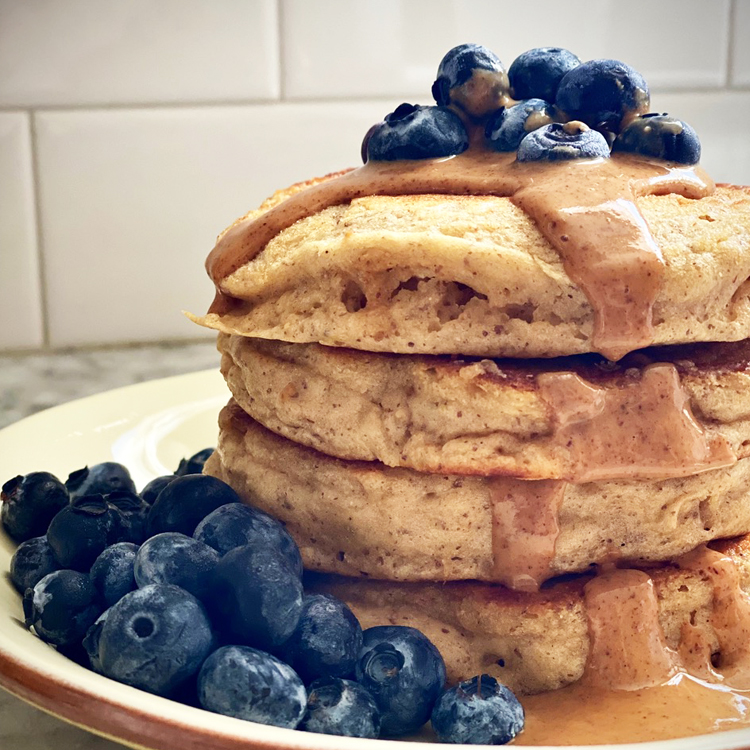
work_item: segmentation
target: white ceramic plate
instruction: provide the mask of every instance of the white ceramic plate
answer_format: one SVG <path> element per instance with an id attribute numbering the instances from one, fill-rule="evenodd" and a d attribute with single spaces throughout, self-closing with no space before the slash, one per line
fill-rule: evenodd
<path id="1" fill-rule="evenodd" d="M 21 600 L 5 574 L 0 580 L 0 685 L 22 699 L 62 719 L 132 747 L 153 750 L 324 750 L 404 750 L 415 745 L 397 741 L 341 738 L 270 727 L 225 717 L 182 705 L 106 679 L 69 661 L 24 628 Z M 31 417 L 0 431 L 0 480 L 42 469 L 64 478 L 77 467 L 114 459 L 128 465 L 139 488 L 153 477 L 172 472 L 180 459 L 216 442 L 217 413 L 229 396 L 218 372 L 208 371 L 130 386 L 59 406 Z M 617 747 L 623 750 L 731 750 L 750 747 L 750 730 L 739 730 L 702 737 Z M 14 545 L 4 534 L 0 536 L 0 570 L 7 572 Z M 426 744 L 430 750 L 445 746 Z"/>

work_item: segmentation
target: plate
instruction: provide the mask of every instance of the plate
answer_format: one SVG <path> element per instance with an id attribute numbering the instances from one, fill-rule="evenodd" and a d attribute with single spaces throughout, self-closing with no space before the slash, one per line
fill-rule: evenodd
<path id="1" fill-rule="evenodd" d="M 327 736 L 255 724 L 185 706 L 102 677 L 66 659 L 24 628 L 21 599 L 5 574 L 0 580 L 0 685 L 23 700 L 66 721 L 126 745 L 143 750 L 271 750 L 404 750 L 415 746 L 408 741 L 368 740 Z M 0 431 L 0 478 L 42 470 L 64 477 L 81 466 L 113 459 L 128 465 L 139 488 L 155 476 L 172 472 L 180 459 L 216 442 L 218 412 L 229 396 L 219 372 L 212 370 L 129 386 L 73 402 L 34 415 Z M 734 750 L 750 747 L 750 730 L 744 729 L 694 738 L 616 746 L 622 750 Z M 7 572 L 14 546 L 7 536 L 0 534 L 0 569 Z M 425 750 L 436 750 L 445 746 L 425 742 Z"/>

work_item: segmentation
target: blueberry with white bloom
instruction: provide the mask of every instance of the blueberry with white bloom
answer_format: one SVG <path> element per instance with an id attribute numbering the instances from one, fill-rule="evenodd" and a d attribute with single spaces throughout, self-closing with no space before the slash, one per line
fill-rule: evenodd
<path id="1" fill-rule="evenodd" d="M 119 511 L 100 495 L 77 497 L 57 514 L 50 523 L 47 533 L 48 540 L 58 561 L 62 567 L 88 572 L 96 559 L 109 545 L 122 541 L 123 528 Z"/>
<path id="2" fill-rule="evenodd" d="M 176 532 L 165 532 L 149 538 L 140 548 L 135 559 L 134 569 L 135 581 L 140 588 L 155 583 L 169 583 L 179 586 L 202 600 L 207 596 L 213 584 L 213 576 L 220 555 L 211 547 L 195 539 Z"/>
<path id="3" fill-rule="evenodd" d="M 616 133 L 620 132 L 622 123 L 648 111 L 650 98 L 648 85 L 642 75 L 628 65 L 616 60 L 601 59 L 587 62 L 575 67 L 564 76 L 558 87 L 555 104 L 571 120 L 579 120 L 596 129 Z"/>
<path id="4" fill-rule="evenodd" d="M 519 162 L 536 161 L 551 161 L 598 158 L 609 158 L 610 152 L 606 139 L 597 131 L 591 129 L 582 122 L 575 121 L 562 124 L 555 123 L 541 127 L 525 136 L 518 147 L 517 158 Z"/>
<path id="5" fill-rule="evenodd" d="M 613 151 L 631 153 L 686 165 L 694 165 L 700 161 L 701 145 L 697 134 L 693 128 L 683 121 L 667 115 L 647 114 L 632 121 L 616 138 L 613 145 Z"/>
<path id="6" fill-rule="evenodd" d="M 469 142 L 465 126 L 455 113 L 444 107 L 429 107 L 404 103 L 385 117 L 383 121 L 369 130 L 362 149 L 367 161 L 415 160 L 444 157 L 460 154 L 468 148 Z"/>
<path id="7" fill-rule="evenodd" d="M 242 503 L 232 503 L 221 506 L 205 517 L 196 527 L 193 537 L 215 549 L 222 556 L 231 550 L 244 545 L 259 547 L 273 548 L 286 558 L 291 568 L 301 576 L 302 572 L 302 560 L 298 546 L 281 522 L 264 512 Z"/>
<path id="8" fill-rule="evenodd" d="M 358 620 L 346 604 L 333 596 L 322 594 L 310 594 L 304 596 L 301 614 L 296 629 L 283 647 L 283 657 L 293 667 L 306 683 L 322 677 L 335 677 L 346 678 L 352 676 L 362 643 L 362 630 Z"/>
<path id="9" fill-rule="evenodd" d="M 140 493 L 139 493 L 144 502 L 150 506 L 154 503 L 160 492 L 169 484 L 177 478 L 177 476 L 173 474 L 171 475 L 165 475 L 157 477 L 144 486 Z"/>
<path id="10" fill-rule="evenodd" d="M 559 85 L 563 77 L 581 63 L 580 59 L 568 50 L 557 47 L 544 47 L 529 50 L 518 56 L 513 62 L 508 70 L 509 81 L 514 98 L 520 100 L 536 98 L 554 102 Z"/>
<path id="11" fill-rule="evenodd" d="M 285 558 L 274 549 L 256 548 L 248 545 L 231 550 L 220 559 L 216 566 L 211 593 L 210 607 L 214 622 L 226 641 L 268 650 L 275 650 L 289 638 L 297 626 L 302 609 L 302 584 L 299 575 L 291 569 Z"/>
<path id="12" fill-rule="evenodd" d="M 134 566 L 139 547 L 131 542 L 120 542 L 107 547 L 97 558 L 93 564 L 89 574 L 92 582 L 96 588 L 106 606 L 110 607 L 131 591 L 137 588 L 134 573 Z"/>
<path id="13" fill-rule="evenodd" d="M 4 483 L 0 495 L 1 501 L 0 514 L 4 528 L 15 541 L 20 542 L 46 534 L 50 521 L 61 509 L 68 505 L 70 499 L 67 489 L 58 478 L 47 472 L 33 472 L 24 476 L 17 476 Z"/>
<path id="14" fill-rule="evenodd" d="M 110 609 L 99 636 L 98 657 L 103 674 L 120 682 L 160 695 L 167 695 L 197 672 L 203 662 L 214 647 L 214 639 L 208 616 L 199 601 L 187 591 L 171 584 L 153 584 L 129 593 Z"/>
<path id="15" fill-rule="evenodd" d="M 54 553 L 45 536 L 31 538 L 20 544 L 11 559 L 10 568 L 10 574 L 11 580 L 16 589 L 23 595 L 28 588 L 33 588 L 41 579 L 50 573 L 60 569 L 60 565 L 55 558 Z"/>
<path id="16" fill-rule="evenodd" d="M 49 574 L 40 580 L 34 588 L 26 591 L 23 602 L 24 613 L 27 627 L 33 627 L 41 639 L 56 646 L 70 646 L 80 642 L 88 629 L 102 612 L 96 590 L 86 574 L 71 570 L 59 570 Z"/>
<path id="17" fill-rule="evenodd" d="M 356 667 L 356 680 L 370 692 L 381 712 L 381 735 L 386 736 L 400 736 L 417 730 L 428 720 L 433 707 L 445 684 L 446 672 L 444 661 L 438 650 L 426 636 L 414 628 L 401 626 L 380 626 L 366 629 L 363 634 L 363 644 Z"/>
<path id="18" fill-rule="evenodd" d="M 137 493 L 127 490 L 117 490 L 106 495 L 105 500 L 119 511 L 119 522 L 121 529 L 119 536 L 121 541 L 140 544 L 146 539 L 146 522 L 150 507 Z"/>
<path id="19" fill-rule="evenodd" d="M 505 152 L 515 151 L 524 137 L 530 132 L 553 122 L 554 118 L 553 108 L 548 102 L 541 99 L 530 99 L 519 102 L 514 106 L 501 109 L 492 115 L 488 121 L 485 130 L 485 135 L 490 146 L 496 151 Z"/>
<path id="20" fill-rule="evenodd" d="M 210 447 L 199 451 L 187 459 L 181 459 L 178 467 L 175 472 L 175 476 L 184 476 L 192 474 L 199 474 L 203 472 L 203 468 L 207 460 L 214 453 L 214 448 Z"/>
<path id="21" fill-rule="evenodd" d="M 372 696 L 361 684 L 352 681 L 331 677 L 315 680 L 310 687 L 306 712 L 300 728 L 307 731 L 332 735 L 366 738 L 378 738 L 380 731 L 380 712 Z"/>
<path id="22" fill-rule="evenodd" d="M 307 699 L 305 688 L 299 676 L 286 664 L 267 653 L 245 646 L 226 646 L 217 650 L 207 658 L 200 671 L 198 678 L 198 697 L 201 705 L 207 710 L 232 717 L 285 728 L 296 728 L 304 715 Z"/>
<path id="23" fill-rule="evenodd" d="M 463 44 L 451 49 L 442 59 L 437 72 L 437 77 L 432 87 L 432 94 L 439 106 L 455 106 L 473 119 L 479 119 L 501 107 L 506 99 L 509 88 L 508 76 L 502 62 L 492 51 L 478 44 Z"/>
<path id="24" fill-rule="evenodd" d="M 432 725 L 440 741 L 457 744 L 472 744 L 495 745 L 508 743 L 522 731 L 525 721 L 524 710 L 513 692 L 492 677 L 485 674 L 462 682 L 442 694 L 435 705 L 431 718 Z"/>
<path id="25" fill-rule="evenodd" d="M 239 496 L 229 485 L 212 476 L 197 474 L 192 474 L 176 478 L 161 491 L 149 511 L 147 522 L 147 535 L 151 536 L 163 532 L 172 531 L 191 536 L 202 519 L 217 508 L 225 504 L 240 502 Z"/>
<path id="26" fill-rule="evenodd" d="M 135 486 L 128 469 L 122 464 L 115 462 L 104 462 L 75 471 L 70 474 L 65 484 L 73 500 L 79 497 L 98 494 L 105 495 L 120 490 L 135 492 Z"/>
<path id="27" fill-rule="evenodd" d="M 102 613 L 88 629 L 82 642 L 82 645 L 85 650 L 88 657 L 89 665 L 92 670 L 103 675 L 99 654 L 99 648 L 101 632 L 111 609 L 107 609 Z"/>

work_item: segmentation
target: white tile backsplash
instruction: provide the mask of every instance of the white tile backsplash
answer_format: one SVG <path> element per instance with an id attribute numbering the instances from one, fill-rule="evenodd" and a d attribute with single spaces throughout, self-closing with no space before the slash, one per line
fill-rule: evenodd
<path id="1" fill-rule="evenodd" d="M 276 3 L 271 0 L 55 0 L 0 0 L 0 105 L 16 106 L 127 103 L 191 102 L 277 98 L 279 89 Z"/>
<path id="2" fill-rule="evenodd" d="M 42 307 L 39 274 L 29 117 L 27 113 L 0 113 L 0 349 L 23 349 L 40 347 L 43 342 Z"/>
<path id="3" fill-rule="evenodd" d="M 52 346 L 191 337 L 201 333 L 179 315 L 180 308 L 203 311 L 212 294 L 201 264 L 218 231 L 273 190 L 295 180 L 356 163 L 363 132 L 403 100 L 430 103 L 430 88 L 440 59 L 451 46 L 471 40 L 491 47 L 508 66 L 519 53 L 534 46 L 561 45 L 585 58 L 621 58 L 642 72 L 652 86 L 652 111 L 667 111 L 692 123 L 702 138 L 704 167 L 719 181 L 750 183 L 750 0 L 582 0 L 574 4 L 541 0 L 317 0 L 0 0 L 0 319 L 13 316 L 13 325 L 0 325 L 0 349 L 42 346 L 46 330 Z M 39 195 L 41 256 L 37 249 L 34 195 Z M 29 121 L 36 122 L 36 138 L 30 138 Z"/>
<path id="4" fill-rule="evenodd" d="M 732 85 L 750 87 L 750 0 L 734 0 L 732 59 Z"/>
<path id="5" fill-rule="evenodd" d="M 750 91 L 722 91 L 718 92 L 702 92 L 698 94 L 664 93 L 654 97 L 655 110 L 667 112 L 687 122 L 694 127 L 700 138 L 702 148 L 701 165 L 718 182 L 726 182 L 750 186 Z"/>
<path id="6" fill-rule="evenodd" d="M 519 53 L 537 46 L 564 46 L 586 60 L 605 57 L 621 59 L 641 71 L 652 88 L 667 87 L 688 88 L 721 86 L 726 82 L 729 0 L 593 0 L 573 4 L 550 0 L 521 3 L 515 0 L 389 0 L 282 0 L 285 93 L 289 98 L 387 96 L 415 97 L 420 103 L 430 103 L 430 86 L 442 55 L 453 46 L 468 41 L 481 43 L 494 50 L 507 67 Z"/>
<path id="7" fill-rule="evenodd" d="M 50 342 L 54 346 L 195 337 L 202 332 L 180 314 L 181 309 L 203 313 L 214 295 L 202 264 L 219 231 L 252 208 L 273 191 L 314 175 L 358 164 L 361 138 L 371 124 L 382 116 L 382 103 L 342 103 L 333 105 L 305 104 L 84 112 L 41 112 L 37 117 L 42 220 L 45 228 L 45 276 L 47 280 Z"/>

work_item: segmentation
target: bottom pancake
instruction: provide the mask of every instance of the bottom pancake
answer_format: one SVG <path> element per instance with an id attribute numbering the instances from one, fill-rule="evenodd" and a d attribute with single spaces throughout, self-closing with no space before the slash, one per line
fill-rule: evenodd
<path id="1" fill-rule="evenodd" d="M 306 567 L 315 571 L 393 580 L 470 580 L 498 581 L 526 589 L 552 576 L 587 570 L 591 564 L 617 560 L 668 560 L 713 539 L 727 538 L 750 532 L 750 459 L 744 459 L 731 466 L 690 477 L 660 481 L 614 481 L 580 484 L 523 481 L 489 477 L 428 474 L 378 463 L 336 459 L 269 432 L 232 402 L 221 413 L 219 444 L 205 471 L 227 482 L 246 500 L 283 521 L 300 547 Z"/>
<path id="2" fill-rule="evenodd" d="M 364 628 L 380 625 L 406 625 L 420 629 L 434 642 L 446 661 L 449 683 L 487 672 L 521 694 L 533 694 L 556 689 L 578 681 L 584 674 L 592 647 L 585 589 L 591 575 L 549 584 L 537 593 L 514 592 L 497 585 L 473 582 L 431 583 L 400 583 L 346 578 L 313 574 L 307 584 L 313 592 L 332 594 L 349 604 Z M 702 678 L 709 671 L 733 668 L 738 638 L 745 643 L 750 620 L 750 600 L 745 592 L 750 589 L 750 538 L 744 537 L 711 545 L 717 552 L 702 549 L 668 565 L 649 570 L 658 610 L 658 622 L 668 646 L 685 657 L 688 671 Z M 737 579 L 727 583 L 726 571 L 716 561 L 725 556 Z M 625 607 L 616 614 L 628 625 Z M 632 622 L 633 630 L 644 626 L 644 622 Z"/>

